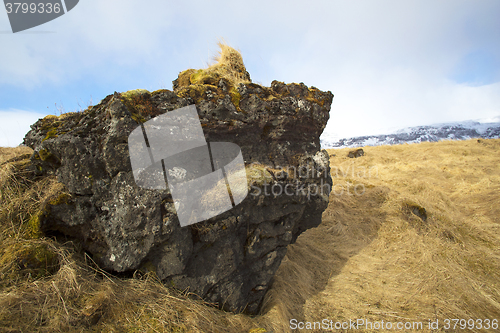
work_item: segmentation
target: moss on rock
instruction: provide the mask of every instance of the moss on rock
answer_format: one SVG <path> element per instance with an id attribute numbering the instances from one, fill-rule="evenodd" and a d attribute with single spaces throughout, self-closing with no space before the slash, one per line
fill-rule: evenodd
<path id="1" fill-rule="evenodd" d="M 174 85 L 174 89 L 184 87 L 186 87 L 193 83 L 191 81 L 191 75 L 197 70 L 192 69 L 188 69 L 179 73 L 178 78 L 175 82 Z"/>
<path id="2" fill-rule="evenodd" d="M 241 94 L 238 91 L 233 85 L 230 89 L 231 101 L 238 111 L 242 111 L 240 107 Z"/>
<path id="3" fill-rule="evenodd" d="M 190 98 L 197 104 L 201 101 L 206 99 L 206 93 L 209 88 L 207 85 L 199 84 L 194 84 L 180 89 L 177 94 L 179 97 L 186 98 Z M 210 90 L 216 90 L 215 86 Z"/>
<path id="4" fill-rule="evenodd" d="M 2 269 L 0 273 L 0 279 L 9 283 L 21 277 L 30 277 L 36 279 L 51 275 L 57 272 L 60 266 L 58 255 L 55 248 L 46 241 L 28 240 L 29 241 L 13 242 L 8 244 L 4 244 L 0 249 L 0 266 Z"/>
<path id="5" fill-rule="evenodd" d="M 66 204 L 68 203 L 71 197 L 71 195 L 67 193 L 60 193 L 58 196 L 50 201 L 49 200 L 49 204 L 53 206 L 57 205 Z"/>
<path id="6" fill-rule="evenodd" d="M 46 136 L 42 141 L 42 142 L 46 140 L 51 138 L 58 137 L 57 132 L 57 128 L 52 128 L 52 129 L 48 131 Z"/>
<path id="7" fill-rule="evenodd" d="M 150 118 L 155 116 L 159 114 L 157 107 L 153 103 L 151 99 L 152 94 L 148 90 L 142 89 L 135 89 L 120 94 L 122 101 L 127 107 L 132 114 L 132 118 L 138 123 L 143 123 Z"/>
<path id="8" fill-rule="evenodd" d="M 71 198 L 70 194 L 64 192 L 62 193 L 58 193 L 57 196 L 50 200 L 44 204 L 42 204 L 38 211 L 37 211 L 29 218 L 27 227 L 24 233 L 24 238 L 30 239 L 34 239 L 39 238 L 43 236 L 42 227 L 42 222 L 45 217 L 50 214 L 51 206 L 54 206 L 64 204 L 68 204 Z"/>
<path id="9" fill-rule="evenodd" d="M 141 265 L 141 266 L 139 270 L 141 273 L 146 274 L 152 274 L 156 275 L 157 271 L 156 266 L 150 261 L 148 261 Z"/>
<path id="10" fill-rule="evenodd" d="M 38 154 L 39 158 L 43 161 L 57 160 L 57 159 L 49 150 L 45 149 L 40 149 L 38 152 Z"/>
<path id="11" fill-rule="evenodd" d="M 133 89 L 135 90 L 130 90 L 121 94 L 122 97 L 128 100 L 132 100 L 131 101 L 135 98 L 139 96 L 146 96 L 150 95 L 150 92 L 148 90 L 144 89 Z"/>
<path id="12" fill-rule="evenodd" d="M 28 227 L 26 231 L 25 237 L 33 239 L 42 237 L 44 235 L 41 231 L 41 220 L 45 214 L 44 210 L 40 210 L 33 215 L 31 217 L 28 221 Z"/>

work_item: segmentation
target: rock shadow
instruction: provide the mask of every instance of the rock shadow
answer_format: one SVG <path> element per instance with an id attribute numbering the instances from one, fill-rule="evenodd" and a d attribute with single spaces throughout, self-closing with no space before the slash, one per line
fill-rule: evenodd
<path id="1" fill-rule="evenodd" d="M 323 212 L 321 224 L 316 228 L 310 229 L 300 235 L 295 243 L 288 246 L 288 250 L 274 278 L 273 284 L 266 295 L 261 313 L 265 315 L 271 311 L 280 311 L 279 316 L 284 320 L 296 319 L 300 321 L 304 320 L 304 313 L 303 306 L 307 300 L 325 289 L 328 282 L 332 277 L 338 275 L 349 259 L 371 243 L 376 238 L 379 229 L 385 219 L 385 214 L 381 209 L 389 191 L 386 187 L 379 186 L 369 188 L 360 196 L 344 194 L 340 196 L 331 193 L 328 208 Z"/>

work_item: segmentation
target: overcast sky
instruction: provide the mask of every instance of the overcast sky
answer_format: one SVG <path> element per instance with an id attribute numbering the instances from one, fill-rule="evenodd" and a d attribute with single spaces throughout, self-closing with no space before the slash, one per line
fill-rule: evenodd
<path id="1" fill-rule="evenodd" d="M 217 40 L 223 38 L 232 46 L 240 50 L 253 81 L 268 86 L 272 81 L 303 82 L 307 85 L 330 91 L 335 95 L 326 132 L 330 137 L 345 137 L 385 133 L 403 127 L 473 119 L 492 119 L 500 116 L 500 0 L 446 1 L 377 0 L 311 1 L 181 1 L 81 0 L 75 8 L 61 17 L 38 27 L 13 34 L 5 11 L 0 11 L 0 146 L 14 146 L 19 144 L 32 123 L 44 115 L 84 109 L 91 101 L 95 104 L 109 94 L 140 88 L 152 91 L 162 88 L 172 89 L 172 82 L 183 69 L 205 67 L 217 51 Z"/>

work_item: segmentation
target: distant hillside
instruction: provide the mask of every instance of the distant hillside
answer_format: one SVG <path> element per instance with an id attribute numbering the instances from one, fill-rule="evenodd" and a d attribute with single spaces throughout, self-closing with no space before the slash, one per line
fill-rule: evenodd
<path id="1" fill-rule="evenodd" d="M 392 134 L 365 136 L 349 138 L 344 138 L 336 141 L 329 138 L 321 139 L 321 144 L 322 148 L 347 148 L 369 146 L 390 145 L 408 143 L 433 142 L 444 140 L 465 140 L 473 138 L 478 138 L 491 139 L 500 138 L 500 122 L 491 122 L 487 123 L 475 121 L 468 121 L 464 122 L 449 123 L 412 127 L 402 129 Z"/>

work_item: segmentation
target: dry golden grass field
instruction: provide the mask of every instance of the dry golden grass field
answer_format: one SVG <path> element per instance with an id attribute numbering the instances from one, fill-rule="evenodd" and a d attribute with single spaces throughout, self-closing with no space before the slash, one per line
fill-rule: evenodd
<path id="1" fill-rule="evenodd" d="M 291 246 L 277 273 L 272 287 L 266 296 L 261 315 L 253 317 L 222 312 L 191 295 L 166 288 L 151 275 L 137 274 L 135 278 L 118 278 L 105 273 L 70 243 L 62 244 L 42 237 L 37 230 L 37 215 L 44 203 L 55 199 L 64 188 L 53 179 L 36 179 L 26 171 L 28 148 L 0 148 L 1 233 L 0 238 L 0 332 L 290 332 L 293 325 L 316 325 L 316 329 L 293 330 L 297 332 L 317 332 L 330 331 L 317 325 L 326 322 L 340 325 L 359 320 L 372 322 L 372 327 L 360 326 L 356 332 L 386 332 L 377 325 L 397 324 L 408 325 L 399 332 L 495 332 L 495 321 L 500 319 L 500 140 L 452 141 L 392 146 L 364 147 L 365 155 L 354 159 L 346 157 L 350 149 L 329 150 L 334 186 L 321 226 L 307 231 Z M 346 326 L 331 332 L 355 331 Z M 465 319 L 457 323 L 450 321 L 448 330 L 446 319 Z M 429 321 L 439 324 L 437 329 L 429 329 Z"/>

